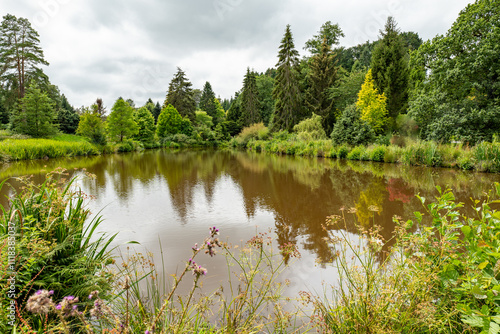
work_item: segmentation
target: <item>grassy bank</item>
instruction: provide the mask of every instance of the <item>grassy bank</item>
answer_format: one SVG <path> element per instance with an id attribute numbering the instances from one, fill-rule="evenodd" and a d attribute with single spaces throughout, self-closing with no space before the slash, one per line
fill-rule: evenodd
<path id="1" fill-rule="evenodd" d="M 326 282 L 324 295 L 303 291 L 295 299 L 283 298 L 287 284 L 281 275 L 289 259 L 300 255 L 292 244 L 279 245 L 280 252 L 274 252 L 273 241 L 267 234 L 259 234 L 237 248 L 221 241 L 217 227 L 207 227 L 208 236 L 202 243 L 192 245 L 192 256 L 181 263 L 181 271 L 171 276 L 157 268 L 148 255 L 135 254 L 119 259 L 114 265 L 108 249 L 113 237 L 94 234 L 101 218 L 86 222 L 89 213 L 84 206 L 85 195 L 65 183 L 63 171 L 50 174 L 43 186 L 32 185 L 27 179 L 24 191 L 12 197 L 9 208 L 3 208 L 0 223 L 1 272 L 0 328 L 3 333 L 19 333 L 53 332 L 58 333 L 80 332 L 85 333 L 298 333 L 317 331 L 328 333 L 500 333 L 500 256 L 499 251 L 500 213 L 493 208 L 500 200 L 500 185 L 496 184 L 486 202 L 473 202 L 477 214 L 472 217 L 462 215 L 463 203 L 457 203 L 451 191 L 438 189 L 441 195 L 432 203 L 420 198 L 425 207 L 412 221 L 394 217 L 398 227 L 393 237 L 394 245 L 390 250 L 382 251 L 387 240 L 382 239 L 377 228 L 361 230 L 356 238 L 343 231 L 347 211 L 328 217 L 324 227 L 333 251 L 340 282 Z M 199 289 L 208 271 L 194 262 L 203 256 L 225 256 L 228 268 L 227 287 L 210 293 Z M 297 305 L 307 305 L 292 311 L 284 309 L 293 299 Z M 7 279 L 13 271 L 18 273 L 12 286 Z M 181 283 L 191 287 L 185 294 L 178 291 Z M 428 223 L 424 223 L 423 216 L 429 216 Z"/>
<path id="2" fill-rule="evenodd" d="M 285 138 L 273 138 L 266 140 L 252 139 L 246 142 L 235 140 L 231 141 L 231 146 L 243 148 L 258 152 L 303 156 L 333 158 L 364 161 L 371 161 L 393 163 L 400 163 L 412 166 L 422 166 L 456 168 L 486 172 L 500 172 L 500 143 L 490 143 L 484 142 L 472 147 L 456 144 L 438 144 L 434 142 L 414 141 L 408 140 L 403 146 L 374 144 L 369 146 L 353 146 L 343 145 L 335 146 L 331 140 L 301 141 L 292 135 Z"/>
<path id="3" fill-rule="evenodd" d="M 2 161 L 26 160 L 33 159 L 55 158 L 62 157 L 84 156 L 100 154 L 99 150 L 93 145 L 85 141 L 72 142 L 49 139 L 7 139 L 0 142 L 0 156 Z"/>
<path id="4" fill-rule="evenodd" d="M 41 159 L 82 156 L 87 156 L 112 153 L 120 153 L 138 151 L 146 149 L 167 148 L 186 148 L 215 147 L 222 144 L 216 141 L 199 141 L 183 136 L 178 136 L 170 140 L 158 141 L 150 143 L 142 143 L 138 141 L 127 139 L 121 142 L 98 145 L 90 143 L 84 138 L 79 136 L 73 135 L 62 134 L 45 139 L 37 138 L 28 138 L 24 136 L 14 135 L 5 130 L 0 133 L 0 162 L 23 160 Z"/>

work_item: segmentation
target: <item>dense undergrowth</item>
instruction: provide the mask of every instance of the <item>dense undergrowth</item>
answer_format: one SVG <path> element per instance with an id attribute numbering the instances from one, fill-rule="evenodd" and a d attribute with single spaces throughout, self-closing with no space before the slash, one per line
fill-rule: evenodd
<path id="1" fill-rule="evenodd" d="M 365 161 L 371 161 L 391 163 L 401 163 L 406 165 L 419 166 L 458 168 L 465 170 L 474 170 L 484 172 L 500 172 L 500 143 L 496 142 L 492 143 L 483 142 L 471 147 L 461 144 L 440 144 L 433 142 L 407 139 L 403 139 L 401 144 L 378 144 L 351 146 L 345 144 L 336 145 L 330 140 L 317 140 L 305 141 L 297 139 L 296 135 L 278 134 L 268 139 L 259 139 L 258 137 L 233 139 L 229 145 L 236 148 L 242 148 L 253 151 L 275 154 L 332 158 Z"/>

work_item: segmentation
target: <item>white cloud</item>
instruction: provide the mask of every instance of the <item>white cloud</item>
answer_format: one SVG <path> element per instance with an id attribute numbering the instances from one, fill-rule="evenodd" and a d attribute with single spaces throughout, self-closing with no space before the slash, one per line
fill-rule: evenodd
<path id="1" fill-rule="evenodd" d="M 145 0 L 134 2 L 118 0 L 15 0 L 1 5 L 4 12 L 29 19 L 40 35 L 41 45 L 50 64 L 45 70 L 51 79 L 75 106 L 89 105 L 101 96 L 108 107 L 120 96 L 133 99 L 140 105 L 150 97 L 157 101 L 163 101 L 168 85 L 178 66 L 183 69 L 195 88 L 201 89 L 206 80 L 210 82 L 216 94 L 228 98 L 241 88 L 247 66 L 261 72 L 276 64 L 278 48 L 286 25 L 290 23 L 297 50 L 304 55 L 303 44 L 327 21 L 339 24 L 346 36 L 340 41 L 341 45 L 348 46 L 377 39 L 388 15 L 394 16 L 401 30 L 418 32 L 422 38 L 427 39 L 446 32 L 456 18 L 460 10 L 473 1 L 463 0 L 422 1 L 398 0 L 356 0 L 352 1 L 296 0 L 279 1 L 255 0 L 193 0 L 185 1 Z"/>

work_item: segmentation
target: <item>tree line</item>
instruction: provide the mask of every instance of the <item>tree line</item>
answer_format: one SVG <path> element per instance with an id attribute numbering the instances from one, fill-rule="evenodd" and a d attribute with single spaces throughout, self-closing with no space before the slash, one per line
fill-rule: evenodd
<path id="1" fill-rule="evenodd" d="M 338 143 L 365 144 L 376 141 L 387 141 L 388 136 L 395 134 L 418 136 L 423 139 L 448 142 L 455 140 L 473 144 L 479 141 L 491 141 L 500 131 L 500 97 L 498 43 L 500 39 L 500 0 L 479 0 L 463 9 L 447 33 L 424 42 L 416 32 L 401 32 L 394 18 L 389 16 L 378 40 L 347 48 L 340 46 L 339 39 L 345 36 L 340 26 L 329 21 L 322 25 L 317 34 L 307 41 L 304 48 L 307 54 L 301 58 L 294 44 L 291 26 L 287 24 L 278 52 L 278 63 L 261 74 L 247 67 L 241 87 L 230 100 L 217 98 L 210 83 L 206 82 L 202 90 L 194 89 L 185 72 L 179 68 L 171 81 L 163 104 L 149 100 L 144 106 L 136 107 L 134 101 L 118 98 L 108 114 L 99 98 L 92 106 L 75 109 L 43 72 L 40 66 L 48 64 L 39 45 L 39 37 L 28 20 L 8 14 L 4 16 L 0 29 L 0 121 L 4 128 L 35 137 L 48 136 L 58 131 L 79 134 L 98 144 L 134 139 L 148 145 L 160 140 L 191 140 L 214 142 L 227 140 L 236 135 L 244 128 L 261 122 L 273 132 L 290 132 L 309 127 Z"/>

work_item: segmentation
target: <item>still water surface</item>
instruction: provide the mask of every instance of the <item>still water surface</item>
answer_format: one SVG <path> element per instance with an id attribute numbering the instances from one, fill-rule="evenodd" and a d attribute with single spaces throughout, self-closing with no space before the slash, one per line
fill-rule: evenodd
<path id="1" fill-rule="evenodd" d="M 470 198 L 483 198 L 494 182 L 500 182 L 500 175 L 463 172 L 458 170 L 411 167 L 394 164 L 366 163 L 222 151 L 178 151 L 157 150 L 138 153 L 43 161 L 28 161 L 1 165 L 0 174 L 2 180 L 9 177 L 31 174 L 42 180 L 42 170 L 51 170 L 58 166 L 66 167 L 74 175 L 83 175 L 83 169 L 95 175 L 96 179 L 80 178 L 78 182 L 85 193 L 95 196 L 89 205 L 93 213 L 100 213 L 104 218 L 101 230 L 112 233 L 119 232 L 117 243 L 122 244 L 133 239 L 141 244 L 139 251 L 146 249 L 154 253 L 158 263 L 161 245 L 167 270 L 172 273 L 183 268 L 183 262 L 191 256 L 191 248 L 196 242 L 201 243 L 208 234 L 209 226 L 218 226 L 221 239 L 236 244 L 243 243 L 259 232 L 268 232 L 280 246 L 289 243 L 296 244 L 302 255 L 301 259 L 295 260 L 285 274 L 292 283 L 287 294 L 294 295 L 301 290 L 320 291 L 322 282 L 334 284 L 337 277 L 335 268 L 329 263 L 333 258 L 333 249 L 325 240 L 327 234 L 322 227 L 327 216 L 341 214 L 343 208 L 356 213 L 346 215 L 346 233 L 356 238 L 356 222 L 368 228 L 374 224 L 382 227 L 381 234 L 389 240 L 394 230 L 392 217 L 396 215 L 406 219 L 413 218 L 413 212 L 423 208 L 416 194 L 431 199 L 437 195 L 436 186 L 452 188 L 458 200 L 470 207 Z M 225 259 L 221 256 L 200 256 L 197 262 L 209 270 L 204 289 L 209 290 L 216 288 L 225 277 Z M 1 195 L 8 195 L 8 188 L 4 187 Z"/>

